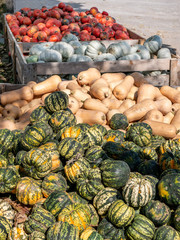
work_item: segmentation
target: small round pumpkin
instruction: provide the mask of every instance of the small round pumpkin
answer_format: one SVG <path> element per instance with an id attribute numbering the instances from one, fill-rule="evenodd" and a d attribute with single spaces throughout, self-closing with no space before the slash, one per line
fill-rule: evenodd
<path id="1" fill-rule="evenodd" d="M 144 46 L 148 49 L 150 53 L 156 53 L 162 46 L 162 40 L 160 36 L 156 35 L 155 35 L 153 36 L 152 36 L 145 40 L 147 41 L 144 42 Z"/>
<path id="2" fill-rule="evenodd" d="M 174 226 L 177 231 L 180 231 L 180 207 L 179 205 L 175 211 L 174 217 L 173 218 Z"/>
<path id="3" fill-rule="evenodd" d="M 103 240 L 103 238 L 94 228 L 90 227 L 89 227 L 85 229 L 80 236 L 80 240 Z"/>
<path id="4" fill-rule="evenodd" d="M 6 218 L 9 222 L 12 227 L 15 216 L 15 212 L 11 205 L 10 204 L 10 203 L 3 199 L 0 199 L 0 216 L 2 216 Z"/>
<path id="5" fill-rule="evenodd" d="M 129 123 L 127 118 L 124 114 L 120 113 L 117 113 L 113 115 L 109 122 L 109 126 L 114 130 L 121 129 L 125 130 L 128 127 Z"/>
<path id="6" fill-rule="evenodd" d="M 46 238 L 44 233 L 37 231 L 33 231 L 29 236 L 29 240 L 45 240 Z"/>
<path id="7" fill-rule="evenodd" d="M 103 147 L 99 146 L 94 145 L 92 146 L 86 151 L 85 156 L 86 160 L 89 162 L 91 167 L 94 168 L 98 167 L 102 162 L 104 160 L 108 158 L 108 157 L 105 152 L 102 148 Z"/>
<path id="8" fill-rule="evenodd" d="M 58 52 L 58 51 L 51 49 L 46 49 L 44 50 L 40 53 L 38 57 L 38 61 L 51 62 L 62 62 L 62 57 L 61 53 Z"/>
<path id="9" fill-rule="evenodd" d="M 94 40 L 90 42 L 86 49 L 85 54 L 86 55 L 92 58 L 93 59 L 97 57 L 97 56 L 102 54 L 105 53 L 106 53 L 106 48 L 104 44 L 97 40 Z"/>
<path id="10" fill-rule="evenodd" d="M 171 240 L 169 239 L 175 240 L 179 240 L 179 235 L 177 231 L 172 227 L 170 226 L 165 226 L 165 225 L 160 227 L 156 230 L 153 240 Z"/>
<path id="11" fill-rule="evenodd" d="M 11 226 L 8 220 L 6 220 L 6 218 L 2 216 L 0 216 L 0 239 L 3 240 L 7 240 L 8 234 L 9 234 L 11 230 Z"/>
<path id="12" fill-rule="evenodd" d="M 29 119 L 32 124 L 39 121 L 48 121 L 50 119 L 50 115 L 46 110 L 44 106 L 40 106 L 38 107 L 34 110 L 33 111 L 30 116 Z"/>
<path id="13" fill-rule="evenodd" d="M 171 56 L 171 53 L 169 49 L 167 48 L 162 48 L 158 50 L 157 54 L 157 58 L 162 58 L 160 59 L 165 58 L 169 58 L 170 60 Z"/>

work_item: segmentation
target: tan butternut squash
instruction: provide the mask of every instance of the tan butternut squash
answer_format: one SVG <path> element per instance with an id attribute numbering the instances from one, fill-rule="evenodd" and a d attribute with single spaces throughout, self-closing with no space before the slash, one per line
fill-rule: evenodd
<path id="1" fill-rule="evenodd" d="M 180 109 L 178 109 L 175 113 L 173 119 L 172 118 L 171 124 L 175 126 L 178 131 L 180 130 Z"/>
<path id="2" fill-rule="evenodd" d="M 172 103 L 180 103 L 180 92 L 176 89 L 172 87 L 168 86 L 162 86 L 160 89 L 161 93 L 169 99 L 170 99 Z"/>
<path id="3" fill-rule="evenodd" d="M 108 84 L 108 85 L 112 92 L 116 86 L 120 84 L 123 80 L 118 80 L 120 81 L 113 81 L 109 83 Z"/>
<path id="4" fill-rule="evenodd" d="M 165 115 L 169 112 L 171 111 L 172 107 L 172 102 L 166 97 L 162 95 L 162 96 L 157 97 L 155 103 L 157 107 L 158 110 L 162 112 L 163 115 Z"/>
<path id="5" fill-rule="evenodd" d="M 58 84 L 57 89 L 59 91 L 66 89 L 66 88 L 69 83 L 70 82 L 74 82 L 74 80 L 69 80 L 71 81 L 68 80 L 64 81 L 66 80 L 62 81 Z"/>
<path id="6" fill-rule="evenodd" d="M 175 88 L 179 91 L 180 91 L 180 87 Z"/>
<path id="7" fill-rule="evenodd" d="M 35 95 L 43 95 L 43 94 L 56 91 L 58 88 L 59 83 L 62 81 L 60 77 L 57 75 L 53 75 L 42 82 L 38 83 L 32 87 L 34 94 Z"/>
<path id="8" fill-rule="evenodd" d="M 134 85 L 133 85 L 129 92 L 130 93 L 128 93 L 126 98 L 128 99 L 135 100 L 136 102 L 138 93 L 138 87 L 137 87 Z"/>
<path id="9" fill-rule="evenodd" d="M 81 86 L 81 90 L 84 92 L 89 94 L 90 88 L 90 86 L 86 85 L 85 84 L 82 88 Z"/>
<path id="10" fill-rule="evenodd" d="M 173 104 L 172 105 L 172 111 L 175 112 L 179 109 L 180 109 L 180 103 L 175 103 Z"/>
<path id="11" fill-rule="evenodd" d="M 156 109 L 151 109 L 153 110 L 148 111 L 145 115 L 143 119 L 144 120 L 150 120 L 154 121 L 163 122 L 163 115 L 160 111 Z"/>
<path id="12" fill-rule="evenodd" d="M 12 103 L 12 105 L 13 105 L 20 108 L 26 105 L 27 103 L 28 105 L 28 101 L 24 100 L 18 100 Z"/>
<path id="13" fill-rule="evenodd" d="M 107 98 L 105 99 L 103 99 L 102 102 L 108 109 L 118 109 L 120 106 L 122 102 L 122 100 L 119 100 L 115 98 L 111 99 Z"/>
<path id="14" fill-rule="evenodd" d="M 68 108 L 72 111 L 73 115 L 74 113 L 75 115 L 78 110 L 80 106 L 78 100 L 75 98 L 71 96 L 69 96 L 69 101 Z"/>
<path id="15" fill-rule="evenodd" d="M 87 99 L 92 97 L 88 94 L 86 93 L 85 93 L 79 89 L 74 89 L 76 90 L 71 91 L 71 96 L 72 96 L 78 100 L 79 102 L 83 102 Z"/>
<path id="16" fill-rule="evenodd" d="M 130 75 L 134 78 L 134 85 L 137 87 L 139 87 L 143 84 L 148 84 L 147 80 L 144 78 L 144 75 L 138 72 L 134 72 Z"/>
<path id="17" fill-rule="evenodd" d="M 65 90 L 60 90 L 63 92 L 67 94 L 68 95 L 72 94 L 71 93 L 71 90 L 69 89 L 63 89 Z"/>
<path id="18" fill-rule="evenodd" d="M 103 73 L 101 77 L 105 79 L 108 84 L 114 82 L 118 82 L 122 80 L 126 77 L 126 74 L 122 73 Z"/>
<path id="19" fill-rule="evenodd" d="M 4 109 L 3 108 L 2 115 L 5 117 L 11 117 L 15 119 L 19 118 L 22 114 L 22 112 L 21 108 L 18 107 L 11 104 L 7 104 Z"/>
<path id="20" fill-rule="evenodd" d="M 78 124 L 79 123 L 83 123 L 83 119 L 79 116 L 75 115 L 76 119 L 76 123 Z"/>
<path id="21" fill-rule="evenodd" d="M 6 105 L 6 104 L 14 102 L 18 100 L 22 100 L 31 101 L 33 99 L 34 93 L 33 95 L 33 91 L 29 86 L 25 86 L 21 88 L 16 90 L 5 92 L 0 95 L 0 102 L 2 105 Z"/>
<path id="22" fill-rule="evenodd" d="M 99 111 L 91 110 L 79 109 L 76 114 L 76 116 L 80 118 L 81 120 L 82 118 L 83 123 L 87 123 L 91 125 L 95 124 L 99 124 L 104 125 L 106 124 L 106 116 L 103 112 Z"/>
<path id="23" fill-rule="evenodd" d="M 174 113 L 172 112 L 170 112 L 166 114 L 163 118 L 163 122 L 166 123 L 170 124 L 174 116 Z"/>
<path id="24" fill-rule="evenodd" d="M 122 100 L 126 98 L 128 94 L 134 83 L 134 78 L 131 76 L 126 76 L 121 83 L 114 88 L 113 93 L 117 99 Z"/>
<path id="25" fill-rule="evenodd" d="M 13 130 L 17 129 L 15 123 L 11 120 L 7 120 L 1 119 L 0 122 L 0 129 L 6 129 Z"/>
<path id="26" fill-rule="evenodd" d="M 32 88 L 33 86 L 37 84 L 37 82 L 33 81 L 29 81 L 26 85 Z"/>
<path id="27" fill-rule="evenodd" d="M 109 122 L 113 115 L 117 113 L 120 113 L 118 109 L 111 109 L 111 111 L 110 109 L 106 115 L 107 121 Z"/>
<path id="28" fill-rule="evenodd" d="M 123 101 L 118 109 L 120 113 L 124 113 L 125 111 L 131 107 L 136 104 L 136 102 L 130 99 L 127 99 L 123 100 Z"/>
<path id="29" fill-rule="evenodd" d="M 160 95 L 157 94 L 160 94 L 161 95 L 158 89 L 152 85 L 150 84 L 144 84 L 140 86 L 138 90 L 137 102 L 140 102 L 146 99 L 150 99 L 153 100 Z"/>
<path id="30" fill-rule="evenodd" d="M 77 89 L 81 89 L 80 85 L 76 82 L 72 82 L 70 81 L 67 85 L 66 89 L 68 89 L 72 91 L 73 90 Z"/>
<path id="31" fill-rule="evenodd" d="M 153 109 L 157 109 L 156 105 L 154 101 L 149 99 L 147 99 L 143 101 L 134 105 L 125 111 L 124 112 L 123 114 L 128 118 L 129 122 L 132 122 L 137 121 L 144 117 L 147 112 Z"/>
<path id="32" fill-rule="evenodd" d="M 107 113 L 109 109 L 98 99 L 97 99 L 89 98 L 91 99 L 86 99 L 83 104 L 83 108 L 89 110 L 101 111 L 102 112 L 106 114 Z"/>
<path id="33" fill-rule="evenodd" d="M 91 85 L 93 82 L 101 77 L 101 74 L 99 70 L 95 68 L 89 68 L 88 70 L 80 72 L 77 77 L 77 82 L 80 83 L 78 84 L 82 86 L 85 85 Z"/>
<path id="34" fill-rule="evenodd" d="M 41 98 L 37 99 L 34 99 L 26 105 L 21 108 L 22 114 L 23 114 L 28 111 L 35 106 L 39 104 L 42 104 L 42 102 Z"/>
<path id="35" fill-rule="evenodd" d="M 24 112 L 20 117 L 18 120 L 18 122 L 24 123 L 25 122 L 29 122 L 29 118 L 33 110 L 40 106 L 42 106 L 42 104 L 39 100 L 39 102 L 37 100 L 36 105 L 34 101 L 34 104 L 35 105 L 33 105 L 27 109 L 26 108 L 26 112 L 25 110 Z"/>
<path id="36" fill-rule="evenodd" d="M 147 120 L 142 121 L 150 125 L 152 129 L 153 134 L 156 135 L 162 136 L 168 139 L 174 138 L 176 135 L 177 130 L 175 126 L 174 125 L 155 121 Z"/>
<path id="37" fill-rule="evenodd" d="M 0 113 L 2 113 L 2 111 L 4 108 L 4 107 L 0 105 Z"/>
<path id="38" fill-rule="evenodd" d="M 112 94 L 112 92 L 108 86 L 107 82 L 102 78 L 101 78 L 97 80 L 91 85 L 90 90 L 90 92 L 91 96 L 92 96 L 100 100 L 102 100 L 106 98 L 110 98 Z"/>

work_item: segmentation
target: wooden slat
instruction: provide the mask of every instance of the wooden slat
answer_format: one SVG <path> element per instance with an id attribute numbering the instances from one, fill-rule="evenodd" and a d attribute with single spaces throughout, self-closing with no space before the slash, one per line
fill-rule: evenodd
<path id="1" fill-rule="evenodd" d="M 4 83 L 0 83 L 0 94 L 4 92 L 15 90 L 20 88 L 24 86 L 23 84 L 16 84 Z"/>
<path id="2" fill-rule="evenodd" d="M 179 86 L 180 84 L 180 58 L 178 59 L 171 59 L 170 72 L 170 85 L 172 85 Z"/>

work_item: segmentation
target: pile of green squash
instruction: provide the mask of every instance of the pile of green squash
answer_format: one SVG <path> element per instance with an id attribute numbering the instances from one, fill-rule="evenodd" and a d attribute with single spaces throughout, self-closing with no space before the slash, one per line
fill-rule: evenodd
<path id="1" fill-rule="evenodd" d="M 99 61 L 105 61 L 128 60 L 133 60 L 150 59 L 154 57 L 155 54 L 157 58 L 171 58 L 171 53 L 169 49 L 162 46 L 162 40 L 160 36 L 156 35 L 149 38 L 145 41 L 143 45 L 137 44 L 131 46 L 128 42 L 124 41 L 120 41 L 112 43 L 107 47 L 102 42 L 97 40 L 93 40 L 89 42 L 83 42 L 79 41 L 75 35 L 71 34 L 67 34 L 67 35 L 63 37 L 61 41 L 55 43 L 51 42 L 39 43 L 32 46 L 29 51 L 29 55 L 26 59 L 27 63 L 32 63 L 39 62 L 37 63 L 50 62 L 76 62 Z"/>
<path id="2" fill-rule="evenodd" d="M 59 91 L 46 96 L 45 106 L 40 106 L 33 111 L 30 118 L 30 124 L 23 130 L 16 130 L 0 129 L 0 240 L 7 240 L 62 240 L 152 240 L 180 240 L 180 140 L 167 140 L 162 137 L 153 135 L 151 127 L 147 124 L 140 122 L 129 125 L 123 113 L 117 118 L 111 120 L 112 129 L 108 130 L 100 124 L 89 125 L 84 123 L 76 124 L 76 118 L 68 107 L 68 97 L 66 93 Z M 22 221 L 17 221 L 19 212 L 23 208 L 29 209 Z M 117 120 L 121 130 L 113 130 Z M 21 208 L 15 208 L 14 200 Z M 126 133 L 122 130 L 126 128 Z"/>

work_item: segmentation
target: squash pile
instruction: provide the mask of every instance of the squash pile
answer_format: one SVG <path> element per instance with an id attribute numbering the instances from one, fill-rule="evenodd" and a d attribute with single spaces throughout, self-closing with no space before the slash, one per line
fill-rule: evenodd
<path id="1" fill-rule="evenodd" d="M 131 107 L 144 103 L 134 115 L 128 109 L 123 113 L 114 114 L 110 121 L 110 127 L 108 131 L 103 124 L 83 121 L 78 123 L 78 118 L 88 120 L 90 115 L 87 111 L 92 111 L 92 120 L 97 117 L 96 112 L 105 113 L 95 110 L 78 109 L 75 116 L 70 108 L 70 98 L 65 91 L 58 90 L 51 93 L 44 99 L 44 105 L 37 106 L 30 114 L 30 123 L 22 130 L 0 129 L 0 190 L 1 196 L 11 197 L 0 199 L 0 240 L 18 240 L 22 239 L 33 240 L 37 239 L 58 240 L 93 240 L 97 239 L 124 240 L 171 240 L 180 240 L 180 222 L 180 139 L 168 139 L 160 135 L 155 135 L 153 127 L 158 121 L 150 120 L 133 122 L 132 118 L 142 115 L 149 107 L 154 106 L 153 99 L 143 99 Z M 98 76 L 96 81 L 92 84 L 96 69 L 89 69 L 89 74 L 81 73 L 77 79 L 81 84 L 73 83 L 78 86 L 91 83 L 90 89 L 95 83 L 94 96 L 101 96 L 100 103 L 108 96 L 107 82 L 103 76 Z M 119 91 L 115 91 L 118 97 L 125 96 L 128 92 L 124 86 L 131 90 L 135 79 L 131 76 L 125 76 L 121 73 L 111 76 L 122 77 L 122 85 Z M 165 95 L 160 95 L 163 99 L 168 97 L 175 102 L 180 92 L 174 88 L 174 94 L 163 87 L 162 91 Z M 48 85 L 34 84 L 31 90 L 38 95 L 46 92 Z M 55 87 L 54 81 L 62 86 L 63 82 L 58 83 L 57 78 L 53 77 L 49 86 L 52 92 Z M 153 87 L 154 93 L 147 91 L 144 97 L 148 97 L 148 93 L 156 95 L 160 91 Z M 1 102 L 7 102 L 10 98 L 1 95 Z M 139 90 L 149 84 L 141 84 L 138 80 Z M 88 105 L 98 107 L 97 102 Z M 22 219 L 22 208 L 26 208 Z M 16 91 L 14 98 L 19 96 Z M 143 97 L 141 93 L 137 97 Z M 98 89 L 99 84 L 103 87 Z M 94 97 L 93 101 L 98 101 Z"/>
<path id="2" fill-rule="evenodd" d="M 156 58 L 171 58 L 171 51 L 167 48 L 162 48 L 162 40 L 160 36 L 156 35 L 149 38 L 145 41 L 143 45 L 137 44 L 132 46 L 125 41 L 120 41 L 116 43 L 112 43 L 107 47 L 101 42 L 97 40 L 93 40 L 89 42 L 80 42 L 76 36 L 72 34 L 68 34 L 62 38 L 61 42 L 51 43 L 53 42 L 45 43 L 40 43 L 32 46 L 29 51 L 29 55 L 26 59 L 26 63 L 31 63 L 56 62 L 67 62 L 102 61 L 130 60 L 136 60 Z"/>

